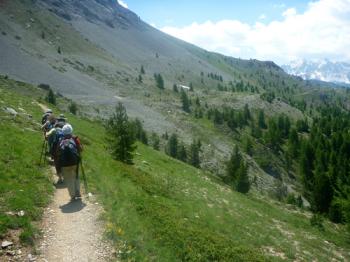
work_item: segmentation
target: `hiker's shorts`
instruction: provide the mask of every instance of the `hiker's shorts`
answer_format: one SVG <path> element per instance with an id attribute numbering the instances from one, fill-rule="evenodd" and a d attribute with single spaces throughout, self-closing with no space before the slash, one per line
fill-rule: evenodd
<path id="1" fill-rule="evenodd" d="M 67 187 L 70 197 L 73 198 L 80 194 L 80 182 L 79 178 L 77 174 L 77 165 L 73 165 L 75 166 L 62 167 L 61 172 L 62 170 L 62 175 L 64 179 L 64 181 Z"/>

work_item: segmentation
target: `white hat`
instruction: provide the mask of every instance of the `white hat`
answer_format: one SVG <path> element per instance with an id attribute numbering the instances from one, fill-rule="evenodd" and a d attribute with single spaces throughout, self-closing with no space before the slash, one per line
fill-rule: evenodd
<path id="1" fill-rule="evenodd" d="M 66 135 L 71 135 L 73 133 L 73 129 L 71 125 L 69 124 L 65 124 L 62 129 L 63 134 Z"/>
<path id="2" fill-rule="evenodd" d="M 50 109 L 48 109 L 47 108 L 46 113 L 51 113 L 52 115 L 53 111 Z"/>

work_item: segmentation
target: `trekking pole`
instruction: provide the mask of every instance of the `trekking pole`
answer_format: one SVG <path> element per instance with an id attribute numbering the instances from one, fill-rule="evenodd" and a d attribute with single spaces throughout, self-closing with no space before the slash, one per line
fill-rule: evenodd
<path id="1" fill-rule="evenodd" d="M 89 194 L 88 190 L 88 186 L 86 177 L 84 169 L 82 162 L 82 158 L 80 161 L 80 165 L 82 173 L 83 181 L 85 190 L 87 195 Z"/>
<path id="2" fill-rule="evenodd" d="M 42 161 L 44 153 L 45 150 L 46 152 L 46 140 L 44 139 L 42 146 L 41 154 L 40 157 L 39 166 L 41 166 Z"/>

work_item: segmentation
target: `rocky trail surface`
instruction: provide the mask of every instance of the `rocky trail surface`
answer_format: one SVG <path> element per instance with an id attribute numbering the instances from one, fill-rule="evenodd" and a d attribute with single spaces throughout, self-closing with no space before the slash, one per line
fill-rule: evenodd
<path id="1" fill-rule="evenodd" d="M 62 185 L 58 185 L 51 205 L 46 209 L 43 221 L 43 237 L 38 249 L 39 256 L 37 261 L 60 261 L 64 262 L 79 261 L 109 261 L 113 254 L 113 250 L 110 244 L 103 239 L 103 226 L 102 222 L 99 218 L 102 209 L 93 197 L 87 198 L 86 196 L 81 200 L 71 201 L 66 188 L 63 183 Z"/>

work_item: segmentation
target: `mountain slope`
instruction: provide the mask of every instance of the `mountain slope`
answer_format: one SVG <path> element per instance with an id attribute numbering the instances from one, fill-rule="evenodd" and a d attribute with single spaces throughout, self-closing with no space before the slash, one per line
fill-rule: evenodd
<path id="1" fill-rule="evenodd" d="M 251 136 L 258 111 L 263 109 L 268 119 L 283 114 L 290 118 L 294 128 L 297 121 L 307 119 L 311 122 L 310 115 L 319 113 L 314 109 L 325 103 L 339 106 L 345 109 L 350 108 L 349 97 L 344 90 L 321 89 L 322 84 L 306 82 L 299 78 L 288 75 L 274 63 L 254 60 L 243 60 L 212 53 L 167 35 L 146 24 L 135 14 L 119 5 L 115 1 L 99 0 L 78 1 L 9 0 L 1 2 L 0 19 L 0 73 L 35 84 L 49 84 L 53 90 L 81 104 L 84 114 L 105 118 L 109 115 L 116 103 L 120 101 L 125 105 L 130 116 L 141 118 L 147 131 L 154 131 L 160 136 L 167 134 L 176 133 L 184 144 L 189 145 L 193 139 L 201 139 L 203 143 L 201 154 L 201 167 L 223 177 L 225 176 L 225 164 L 234 146 L 238 145 L 243 153 L 246 139 L 252 139 L 255 155 L 243 154 L 250 167 L 249 172 L 251 178 L 257 181 L 258 190 L 264 192 L 274 190 L 277 176 L 297 191 L 300 191 L 299 182 L 296 178 L 296 163 L 291 171 L 287 169 L 286 162 L 282 151 L 276 153 L 260 139 Z M 210 111 L 232 109 L 238 113 L 243 110 L 247 103 L 252 114 L 250 125 L 231 131 L 226 124 L 220 125 L 214 124 L 208 117 Z M 180 93 L 172 91 L 174 84 L 194 87 L 194 92 L 188 92 L 192 110 L 189 114 L 182 110 Z M 157 89 L 154 77 L 155 72 L 163 75 L 165 90 Z M 199 120 L 195 114 L 199 109 L 203 114 Z M 140 73 L 142 65 L 145 70 L 145 75 Z M 201 106 L 196 107 L 197 98 Z"/>
<path id="2" fill-rule="evenodd" d="M 138 144 L 134 165 L 125 165 L 112 159 L 111 155 L 105 150 L 105 131 L 100 122 L 83 119 L 65 112 L 85 146 L 84 160 L 85 168 L 91 190 L 97 196 L 105 211 L 103 218 L 106 224 L 107 236 L 113 240 L 119 252 L 118 259 L 127 261 L 134 260 L 154 260 L 171 261 L 178 260 L 201 261 L 205 260 L 228 261 L 293 261 L 297 259 L 307 261 L 315 259 L 319 261 L 340 260 L 348 260 L 350 256 L 348 238 L 344 225 L 337 225 L 324 221 L 324 231 L 310 225 L 309 218 L 312 214 L 307 211 L 251 194 L 247 196 L 234 191 L 212 175 L 169 157 L 142 144 Z M 18 108 L 21 104 L 28 113 L 40 119 L 40 109 L 36 102 L 44 94 L 42 90 L 0 77 L 0 88 L 2 104 Z M 40 131 L 27 134 L 38 143 L 28 144 L 30 151 L 20 151 L 35 164 L 34 152 L 40 152 Z M 6 119 L 7 126 L 21 134 L 27 122 L 22 123 L 18 120 Z M 60 97 L 57 104 L 63 109 L 53 108 L 56 112 L 62 112 L 67 101 Z M 18 181 L 21 172 L 8 176 L 8 181 Z M 36 181 L 47 181 L 42 172 L 36 172 Z M 2 236 L 6 234 L 11 225 L 7 224 L 2 230 Z M 17 162 L 10 161 L 6 164 L 10 170 Z M 22 155 L 15 149 L 12 160 Z M 26 211 L 29 207 L 22 203 L 19 207 Z M 38 210 L 43 203 L 39 202 L 34 204 Z M 2 139 L 4 130 L 1 125 L 0 133 Z M 5 215 L 0 218 L 9 219 L 11 215 Z M 6 155 L 0 154 L 2 160 L 6 159 Z M 0 205 L 6 212 L 8 206 Z M 8 115 L 2 110 L 1 116 Z M 1 191 L 0 200 L 5 195 Z"/>

